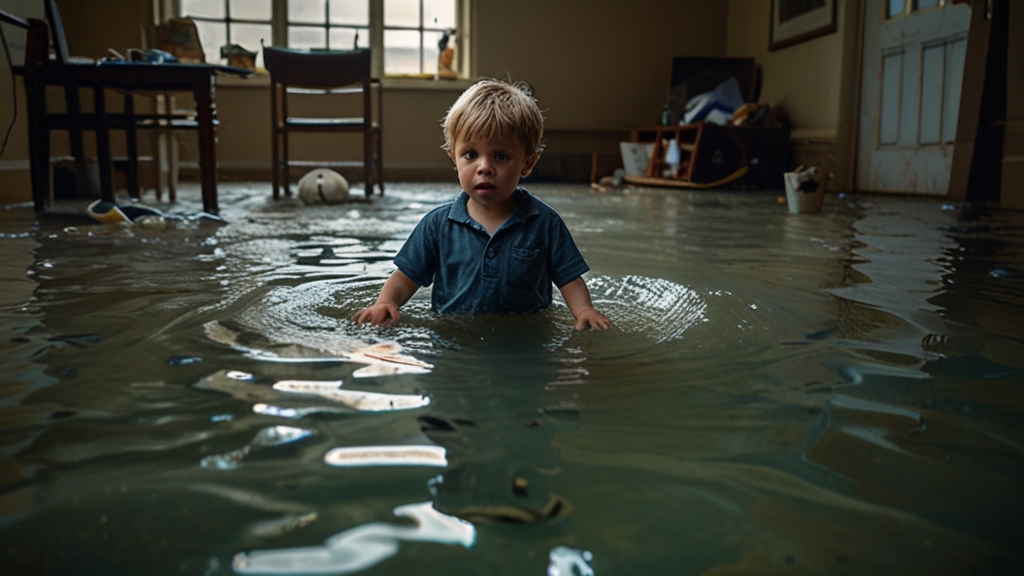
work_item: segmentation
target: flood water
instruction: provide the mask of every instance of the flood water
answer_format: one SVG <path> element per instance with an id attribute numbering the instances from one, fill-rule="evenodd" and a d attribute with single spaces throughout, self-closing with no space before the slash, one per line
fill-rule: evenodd
<path id="1" fill-rule="evenodd" d="M 426 290 L 419 291 L 394 328 L 355 327 L 346 319 L 376 299 L 394 254 L 422 215 L 457 192 L 448 184 L 392 184 L 384 198 L 329 208 L 270 201 L 267 184 L 221 185 L 222 223 L 196 217 L 198 190 L 185 190 L 181 204 L 161 207 L 183 219 L 141 226 L 105 226 L 67 217 L 37 220 L 27 206 L 0 210 L 0 565 L 4 574 L 549 574 L 1021 574 L 1024 565 L 1024 214 L 948 205 L 939 200 L 865 196 L 828 199 L 822 214 L 790 215 L 772 193 L 636 189 L 597 193 L 584 186 L 532 185 L 529 189 L 561 213 L 592 270 L 585 276 L 598 308 L 616 323 L 612 331 L 576 333 L 564 303 L 532 316 L 435 316 Z"/>

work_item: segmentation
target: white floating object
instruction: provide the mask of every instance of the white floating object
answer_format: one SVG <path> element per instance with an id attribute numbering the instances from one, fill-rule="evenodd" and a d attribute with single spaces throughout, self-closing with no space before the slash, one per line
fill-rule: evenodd
<path id="1" fill-rule="evenodd" d="M 437 446 L 362 446 L 360 447 L 336 448 L 329 451 L 324 458 L 326 464 L 337 467 L 392 466 L 424 466 L 447 467 L 446 451 L 443 447 Z"/>
<path id="2" fill-rule="evenodd" d="M 278 391 L 301 394 L 313 394 L 345 405 L 355 410 L 370 412 L 401 410 L 420 408 L 430 405 L 429 397 L 421 395 L 399 395 L 340 389 L 341 381 L 309 381 L 287 380 L 274 383 L 273 388 Z"/>

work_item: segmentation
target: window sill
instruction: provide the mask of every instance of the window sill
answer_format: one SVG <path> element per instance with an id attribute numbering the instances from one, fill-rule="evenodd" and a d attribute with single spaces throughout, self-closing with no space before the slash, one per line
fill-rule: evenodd
<path id="1" fill-rule="evenodd" d="M 382 84 L 385 90 L 414 90 L 437 91 L 456 91 L 460 92 L 472 85 L 475 81 L 462 79 L 454 80 L 442 80 L 395 78 L 385 78 Z M 217 75 L 216 82 L 218 87 L 260 88 L 265 89 L 270 86 L 270 76 L 265 73 L 257 72 L 246 78 L 229 75 Z"/>

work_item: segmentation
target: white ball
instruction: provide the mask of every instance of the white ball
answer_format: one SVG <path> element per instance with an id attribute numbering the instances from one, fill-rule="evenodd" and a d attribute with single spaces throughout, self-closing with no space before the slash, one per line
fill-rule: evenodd
<path id="1" fill-rule="evenodd" d="M 319 168 L 311 171 L 302 177 L 298 184 L 298 196 L 306 205 L 345 203 L 349 198 L 349 184 L 345 178 L 333 170 L 323 168 Z"/>

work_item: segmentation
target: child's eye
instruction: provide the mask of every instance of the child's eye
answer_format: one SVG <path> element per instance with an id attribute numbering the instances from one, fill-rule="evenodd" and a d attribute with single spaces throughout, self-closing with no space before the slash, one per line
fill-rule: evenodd
<path id="1" fill-rule="evenodd" d="M 495 156 L 496 160 L 504 162 L 509 160 L 509 156 L 505 153 L 500 152 L 495 154 Z"/>
<path id="2" fill-rule="evenodd" d="M 463 153 L 463 157 L 469 160 L 475 159 L 477 157 L 477 153 L 472 150 L 468 150 Z"/>

